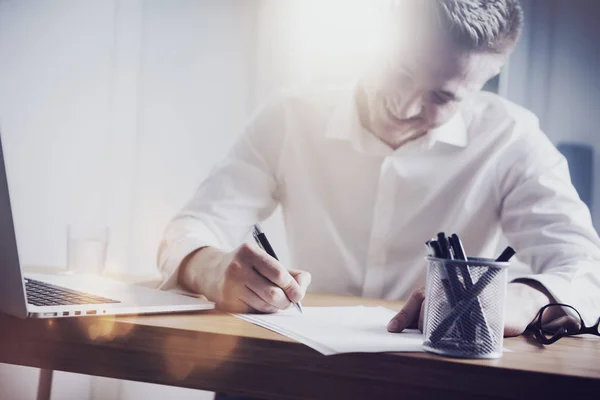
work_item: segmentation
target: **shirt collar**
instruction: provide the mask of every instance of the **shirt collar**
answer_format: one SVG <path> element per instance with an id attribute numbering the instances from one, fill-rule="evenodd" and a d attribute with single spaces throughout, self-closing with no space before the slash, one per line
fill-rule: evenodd
<path id="1" fill-rule="evenodd" d="M 461 112 L 459 111 L 448 121 L 444 124 L 436 128 L 430 130 L 427 134 L 429 141 L 429 146 L 432 147 L 437 142 L 439 142 L 454 146 L 463 148 L 467 146 L 468 142 L 468 138 L 466 126 L 464 118 Z"/>
<path id="2" fill-rule="evenodd" d="M 325 136 L 329 139 L 345 140 L 350 141 L 355 149 L 362 152 L 367 151 L 385 155 L 393 151 L 386 145 L 377 138 L 363 126 L 360 120 L 356 98 L 356 90 L 351 90 L 349 94 L 344 96 L 342 101 L 334 110 L 333 114 L 328 123 Z M 444 124 L 431 130 L 426 134 L 427 140 L 426 139 L 427 147 L 430 148 L 438 142 L 462 148 L 466 147 L 468 143 L 468 137 L 465 122 L 461 112 L 459 111 L 448 121 Z"/>
<path id="3" fill-rule="evenodd" d="M 357 152 L 386 156 L 391 155 L 394 151 L 363 126 L 360 120 L 358 106 L 356 100 L 356 91 L 357 85 L 355 85 L 352 90 L 347 91 L 342 97 L 342 101 L 334 109 L 333 114 L 328 123 L 325 136 L 329 139 L 342 140 L 349 141 Z"/>
<path id="4" fill-rule="evenodd" d="M 348 95 L 344 95 L 342 101 L 335 107 L 331 118 L 328 123 L 326 131 L 326 137 L 330 139 L 348 140 L 355 144 L 359 143 L 361 134 L 365 129 L 362 125 L 359 115 L 358 108 L 356 103 L 355 90 L 351 90 Z"/>

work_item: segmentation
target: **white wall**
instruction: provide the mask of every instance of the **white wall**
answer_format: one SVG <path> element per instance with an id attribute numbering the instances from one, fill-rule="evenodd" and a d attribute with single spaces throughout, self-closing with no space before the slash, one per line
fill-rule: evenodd
<path id="1" fill-rule="evenodd" d="M 0 364 L 0 399 L 15 400 L 27 400 L 36 398 L 37 388 L 36 386 L 39 375 L 39 369 L 26 367 L 9 365 L 5 364 Z"/>
<path id="2" fill-rule="evenodd" d="M 253 83 L 254 4 L 232 0 L 145 0 L 101 0 L 7 1 L 0 1 L 0 119 L 20 254 L 23 265 L 65 266 L 65 226 L 70 221 L 94 220 L 111 226 L 108 265 L 111 270 L 143 275 L 155 273 L 156 249 L 166 223 L 190 196 L 218 158 L 222 156 L 240 131 L 254 103 Z M 90 389 L 90 377 L 71 374 L 56 374 L 53 398 L 101 398 L 109 392 L 125 399 L 152 395 L 203 398 L 201 392 L 93 378 L 94 388 Z M 0 365 L 0 399 L 32 399 L 35 393 L 29 384 L 25 390 L 20 382 L 36 383 L 38 371 L 34 369 Z"/>
<path id="3" fill-rule="evenodd" d="M 0 119 L 21 258 L 26 264 L 65 265 L 65 223 L 70 219 L 103 212 L 107 194 L 103 190 L 101 167 L 105 162 L 109 104 L 110 72 L 114 2 L 89 2 L 2 1 L 0 6 Z M 2 365 L 0 369 L 0 399 L 35 399 L 39 369 Z M 90 377 L 74 374 L 56 373 L 55 398 L 88 398 Z"/>
<path id="4" fill-rule="evenodd" d="M 107 137 L 109 126 L 109 99 L 111 83 L 111 60 L 115 4 L 111 1 L 80 2 L 74 1 L 3 1 L 0 5 L 0 116 L 15 221 L 22 260 L 26 264 L 51 265 L 65 265 L 65 223 L 72 219 L 95 216 L 104 220 L 107 196 L 102 168 L 107 162 Z"/>
<path id="5" fill-rule="evenodd" d="M 131 215 L 130 268 L 141 270 L 155 264 L 156 248 L 166 224 L 176 210 L 188 201 L 199 184 L 218 159 L 222 157 L 240 132 L 250 111 L 248 107 L 252 99 L 249 63 L 253 50 L 252 8 L 246 3 L 233 0 L 223 1 L 182 1 L 146 0 L 143 7 L 142 60 L 140 77 L 139 134 L 137 139 L 135 172 L 132 180 L 133 192 Z"/>
<path id="6" fill-rule="evenodd" d="M 65 226 L 69 221 L 96 220 L 110 225 L 112 236 L 109 251 L 109 268 L 145 275 L 155 270 L 156 248 L 166 222 L 189 197 L 217 159 L 223 155 L 241 129 L 254 102 L 250 79 L 254 75 L 250 60 L 253 53 L 253 7 L 238 1 L 151 0 L 95 1 L 56 0 L 51 2 L 27 0 L 0 2 L 0 118 L 21 257 L 24 265 L 65 266 Z"/>
<path id="7" fill-rule="evenodd" d="M 37 393 L 37 383 L 39 378 L 40 370 L 36 368 L 4 364 L 0 364 L 0 399 L 5 400 L 31 400 L 36 399 Z M 94 379 L 100 379 L 89 376 L 56 371 L 54 374 L 53 385 L 51 393 L 52 399 L 63 399 L 67 400 L 74 399 L 95 399 L 112 398 L 110 397 L 91 397 L 91 384 Z"/>

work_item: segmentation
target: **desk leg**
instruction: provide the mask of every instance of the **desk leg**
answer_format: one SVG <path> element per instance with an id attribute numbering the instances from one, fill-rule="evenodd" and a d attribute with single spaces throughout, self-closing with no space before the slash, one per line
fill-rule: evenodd
<path id="1" fill-rule="evenodd" d="M 40 374 L 38 384 L 37 400 L 51 400 L 51 390 L 52 386 L 53 370 L 47 369 L 40 369 Z"/>

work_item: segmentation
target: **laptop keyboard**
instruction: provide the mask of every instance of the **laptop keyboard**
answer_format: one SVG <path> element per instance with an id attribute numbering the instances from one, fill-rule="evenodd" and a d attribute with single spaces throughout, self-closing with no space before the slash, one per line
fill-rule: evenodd
<path id="1" fill-rule="evenodd" d="M 65 288 L 32 279 L 26 278 L 25 283 L 27 299 L 28 303 L 33 305 L 40 306 L 78 305 L 83 304 L 95 304 L 120 303 L 120 301 L 107 298 Z"/>

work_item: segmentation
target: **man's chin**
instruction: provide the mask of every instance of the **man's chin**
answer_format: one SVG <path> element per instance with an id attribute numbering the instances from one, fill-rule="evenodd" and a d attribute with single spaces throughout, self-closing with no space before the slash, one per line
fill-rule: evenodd
<path id="1" fill-rule="evenodd" d="M 425 121 L 419 118 L 420 119 L 414 119 L 394 120 L 388 119 L 381 125 L 384 125 L 387 131 L 404 132 L 412 132 L 422 130 L 427 130 L 427 125 Z"/>
<path id="2" fill-rule="evenodd" d="M 408 141 L 413 140 L 421 136 L 427 132 L 427 129 L 420 126 L 414 126 L 410 127 L 406 126 L 399 127 L 395 125 L 385 124 L 387 125 L 383 126 L 373 134 L 388 143 L 394 143 L 400 141 Z"/>
<path id="3" fill-rule="evenodd" d="M 424 119 L 420 117 L 416 117 L 406 118 L 402 119 L 396 116 L 389 111 L 386 110 L 385 115 L 386 124 L 396 127 L 398 129 L 405 129 L 420 126 L 427 125 Z"/>

